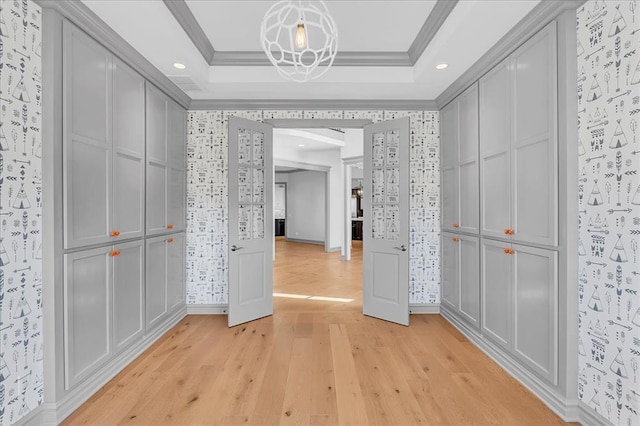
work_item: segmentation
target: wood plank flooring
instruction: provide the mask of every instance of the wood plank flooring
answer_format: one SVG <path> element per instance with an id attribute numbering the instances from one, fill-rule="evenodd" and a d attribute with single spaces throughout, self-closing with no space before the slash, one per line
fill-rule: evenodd
<path id="1" fill-rule="evenodd" d="M 321 246 L 279 241 L 277 245 L 274 269 L 274 292 L 283 295 L 274 299 L 274 316 L 229 329 L 226 324 L 226 316 L 188 316 L 68 418 L 64 425 L 339 425 L 421 425 L 438 424 L 463 425 L 547 425 L 564 423 L 534 396 L 504 372 L 447 322 L 438 315 L 414 315 L 408 328 L 361 315 L 362 246 L 355 244 L 352 262 L 341 262 L 339 253 L 323 253 Z"/>

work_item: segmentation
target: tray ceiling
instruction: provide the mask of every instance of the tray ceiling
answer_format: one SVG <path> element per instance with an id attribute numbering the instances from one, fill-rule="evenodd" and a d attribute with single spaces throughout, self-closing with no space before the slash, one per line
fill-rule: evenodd
<path id="1" fill-rule="evenodd" d="M 433 100 L 440 94 L 538 4 L 540 0 L 465 0 L 457 2 L 449 0 L 377 1 L 325 1 L 338 25 L 339 37 L 339 57 L 331 70 L 318 80 L 301 84 L 283 80 L 265 60 L 259 46 L 259 30 L 262 17 L 275 0 L 244 1 L 192 0 L 83 0 L 86 5 L 164 74 L 171 78 L 193 99 L 377 99 Z M 176 61 L 187 65 L 186 70 L 177 70 L 172 66 Z M 446 70 L 436 70 L 435 65 L 442 62 L 450 64 Z"/>

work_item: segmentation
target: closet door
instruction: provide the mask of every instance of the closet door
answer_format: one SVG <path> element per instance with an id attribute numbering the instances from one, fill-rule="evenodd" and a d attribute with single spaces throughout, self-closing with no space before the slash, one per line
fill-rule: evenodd
<path id="1" fill-rule="evenodd" d="M 455 100 L 441 110 L 441 139 L 442 197 L 442 216 L 441 225 L 443 230 L 455 230 L 459 227 L 458 206 L 458 193 L 457 170 L 458 146 L 457 118 L 458 114 L 457 109 L 458 105 Z"/>
<path id="2" fill-rule="evenodd" d="M 111 235 L 114 240 L 138 237 L 142 236 L 144 232 L 144 198 L 145 166 L 144 162 L 145 150 L 145 98 L 144 79 L 134 71 L 116 58 L 113 67 L 113 140 L 113 221 L 111 229 Z"/>
<path id="3" fill-rule="evenodd" d="M 510 147 L 510 73 L 509 58 L 498 65 L 479 81 L 479 89 L 480 118 L 479 123 L 480 145 L 480 207 L 481 229 L 483 236 L 499 238 L 508 238 L 511 230 L 511 196 Z"/>
<path id="4" fill-rule="evenodd" d="M 553 22 L 528 41 L 512 55 L 512 95 L 513 127 L 512 158 L 512 186 L 513 208 L 512 226 L 515 232 L 514 239 L 523 242 L 551 245 L 557 245 L 558 202 L 557 197 L 557 129 L 556 123 L 557 107 L 556 24 Z"/>
<path id="5" fill-rule="evenodd" d="M 446 305 L 457 311 L 459 307 L 459 254 L 460 238 L 457 234 L 443 233 L 442 236 L 442 302 Z"/>
<path id="6" fill-rule="evenodd" d="M 167 197 L 168 172 L 167 157 L 167 97 L 152 85 L 147 82 L 146 87 L 146 151 L 147 166 L 146 175 L 146 235 L 153 235 L 168 232 Z"/>
<path id="7" fill-rule="evenodd" d="M 112 170 L 112 112 L 112 55 L 105 49 L 84 33 L 68 22 L 64 20 L 63 33 L 63 70 L 65 90 L 63 92 L 63 165 L 64 245 L 65 249 L 107 242 L 111 241 L 110 226 Z"/>
<path id="8" fill-rule="evenodd" d="M 547 250 L 513 244 L 514 253 L 513 258 L 515 263 L 513 287 L 515 299 L 514 310 L 514 352 L 517 357 L 538 374 L 555 385 L 557 381 L 557 337 L 558 306 L 557 251 Z"/>
<path id="9" fill-rule="evenodd" d="M 166 317 L 167 309 L 167 244 L 166 239 L 169 237 L 162 236 L 146 239 L 146 301 L 145 305 L 146 311 L 146 319 L 147 331 L 162 321 Z"/>
<path id="10" fill-rule="evenodd" d="M 167 245 L 167 300 L 168 310 L 172 311 L 184 304 L 185 298 L 185 233 L 178 233 L 172 234 L 166 237 Z"/>
<path id="11" fill-rule="evenodd" d="M 144 244 L 143 239 L 131 242 L 115 245 L 113 249 L 113 286 L 114 308 L 113 312 L 114 326 L 114 350 L 120 351 L 141 337 L 144 331 Z"/>
<path id="12" fill-rule="evenodd" d="M 512 281 L 512 257 L 511 246 L 502 242 L 483 239 L 481 253 L 481 266 L 482 276 L 481 280 L 482 294 L 482 330 L 484 334 L 503 347 L 510 351 L 512 344 L 512 308 L 513 304 Z"/>
<path id="13" fill-rule="evenodd" d="M 173 101 L 169 101 L 167 105 L 167 159 L 168 181 L 167 204 L 167 226 L 176 231 L 181 231 L 185 229 L 186 221 L 186 214 L 185 210 L 186 200 L 186 183 L 185 179 L 186 167 L 185 147 L 186 145 L 186 111 Z"/>
<path id="14" fill-rule="evenodd" d="M 459 230 L 475 234 L 479 233 L 479 182 L 478 159 L 478 84 L 476 83 L 460 95 L 454 102 L 458 103 L 458 162 L 457 166 L 458 194 L 457 202 L 458 206 Z"/>
<path id="15" fill-rule="evenodd" d="M 459 285 L 460 299 L 459 309 L 464 319 L 477 328 L 480 326 L 480 271 L 479 266 L 480 256 L 479 239 L 476 237 L 464 236 L 460 236 L 458 245 L 459 247 Z"/>
<path id="16" fill-rule="evenodd" d="M 112 350 L 111 340 L 112 300 L 112 283 L 111 272 L 112 264 L 111 247 L 104 247 L 64 255 L 64 312 L 65 388 L 69 389 L 96 370 L 110 357 Z"/>

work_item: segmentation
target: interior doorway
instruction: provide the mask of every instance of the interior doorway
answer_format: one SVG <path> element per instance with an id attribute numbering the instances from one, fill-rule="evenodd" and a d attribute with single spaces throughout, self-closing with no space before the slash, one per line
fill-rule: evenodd
<path id="1" fill-rule="evenodd" d="M 274 129 L 273 149 L 274 161 L 274 310 L 351 310 L 360 311 L 362 307 L 362 241 L 357 240 L 353 264 L 344 262 L 344 230 L 351 225 L 351 219 L 335 213 L 341 213 L 346 195 L 351 195 L 353 188 L 346 189 L 341 185 L 344 172 L 342 161 L 345 154 L 362 152 L 363 129 L 318 128 L 314 129 Z M 356 171 L 355 175 L 361 186 L 363 178 Z"/>

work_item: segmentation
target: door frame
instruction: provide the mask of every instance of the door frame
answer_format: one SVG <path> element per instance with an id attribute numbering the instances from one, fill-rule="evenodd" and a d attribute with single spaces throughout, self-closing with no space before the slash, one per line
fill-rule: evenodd
<path id="1" fill-rule="evenodd" d="M 274 128 L 287 128 L 291 129 L 302 128 L 337 128 L 364 129 L 365 125 L 373 124 L 375 122 L 370 119 L 266 119 L 262 122 L 273 125 Z M 316 167 L 313 169 L 309 168 L 308 170 L 326 171 L 326 189 L 325 238 L 325 253 L 330 250 L 329 242 L 330 232 L 329 222 L 330 212 L 330 167 L 325 167 L 321 170 L 322 166 L 306 164 L 307 167 Z M 347 230 L 345 230 L 345 237 L 342 244 L 341 253 L 342 260 L 346 260 L 347 240 L 346 241 Z M 307 168 L 305 167 L 300 167 L 301 163 L 282 161 L 278 161 L 274 159 L 274 165 L 287 165 L 294 164 L 301 168 Z M 350 215 L 345 221 L 345 229 L 350 223 Z M 345 162 L 343 158 L 342 163 L 344 172 L 349 167 L 344 167 Z M 351 235 L 350 228 L 347 235 Z"/>
<path id="2" fill-rule="evenodd" d="M 278 160 L 274 158 L 273 162 L 274 166 L 274 184 L 275 182 L 275 167 L 278 166 L 292 167 L 306 171 L 315 171 L 324 173 L 325 177 L 325 208 L 324 241 L 324 251 L 329 253 L 330 249 L 329 241 L 330 237 L 329 217 L 331 209 L 330 200 L 330 171 L 331 167 L 312 164 L 288 160 Z M 286 206 L 284 211 L 288 211 L 288 199 L 286 196 L 285 201 Z M 285 238 L 288 239 L 287 233 L 285 230 Z M 274 250 L 274 259 L 275 257 L 275 248 Z"/>
<path id="3" fill-rule="evenodd" d="M 343 199 L 345 203 L 344 216 L 345 214 L 345 224 L 342 255 L 341 260 L 346 261 L 351 261 L 352 241 L 352 217 L 351 212 L 352 182 L 352 167 L 358 164 L 362 164 L 365 155 L 343 158 L 342 162 L 344 181 L 344 189 Z"/>

